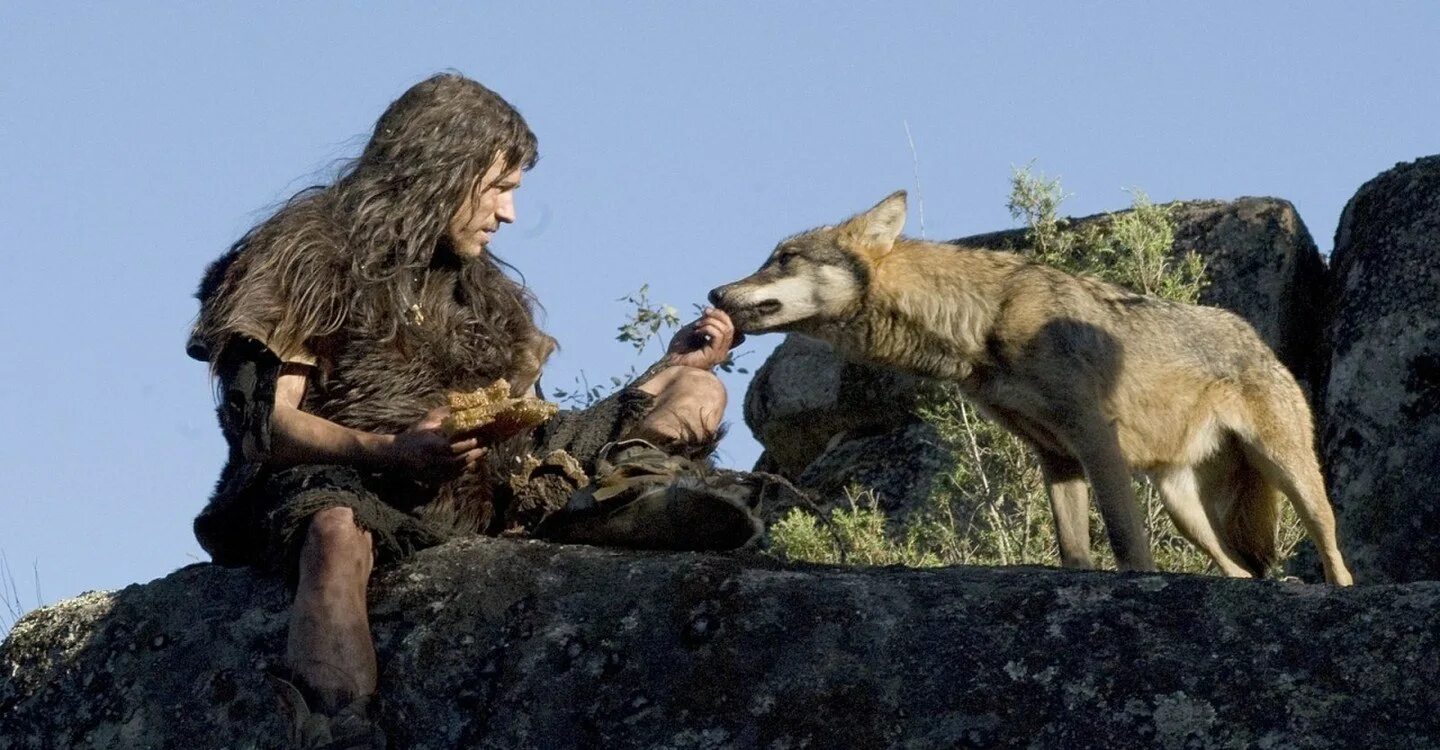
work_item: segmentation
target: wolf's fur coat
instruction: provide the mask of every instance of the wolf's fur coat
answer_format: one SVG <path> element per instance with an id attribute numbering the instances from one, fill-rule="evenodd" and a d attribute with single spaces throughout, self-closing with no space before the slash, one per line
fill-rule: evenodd
<path id="1" fill-rule="evenodd" d="M 1275 557 L 1278 493 L 1289 497 L 1319 551 L 1328 582 L 1346 584 L 1352 581 L 1337 548 L 1334 521 L 1315 455 L 1310 410 L 1296 381 L 1245 321 L 1226 311 L 1138 295 L 1094 279 L 1077 277 L 1013 254 L 900 238 L 905 218 L 905 193 L 897 192 L 861 215 L 785 239 L 756 274 L 712 291 L 710 298 L 748 332 L 793 331 L 826 340 L 845 356 L 958 383 L 966 397 L 1036 450 L 1056 520 L 1062 561 L 1071 567 L 1090 567 L 1087 478 L 1092 487 L 1120 568 L 1154 569 L 1131 483 L 1132 471 L 1151 475 L 1176 526 L 1229 576 L 1263 576 Z"/>

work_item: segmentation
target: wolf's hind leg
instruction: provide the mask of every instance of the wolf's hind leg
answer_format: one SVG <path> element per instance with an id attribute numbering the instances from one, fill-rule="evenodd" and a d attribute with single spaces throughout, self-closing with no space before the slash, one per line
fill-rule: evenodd
<path id="1" fill-rule="evenodd" d="M 1319 553 L 1327 582 L 1348 587 L 1354 581 L 1344 562 L 1338 548 L 1333 511 L 1327 497 L 1319 466 L 1307 439 L 1285 434 L 1282 429 L 1272 428 L 1269 435 L 1260 435 L 1258 439 L 1242 439 L 1245 454 L 1252 466 L 1259 471 L 1266 481 L 1285 495 L 1291 502 Z"/>
<path id="2" fill-rule="evenodd" d="M 1069 458 L 1042 451 L 1038 456 L 1056 525 L 1061 565 L 1066 568 L 1089 569 L 1093 567 L 1090 548 L 1089 527 L 1089 494 L 1083 469 L 1079 463 Z"/>
<path id="3" fill-rule="evenodd" d="M 1238 578 L 1254 577 L 1254 573 L 1248 569 L 1234 558 L 1221 540 L 1214 525 L 1214 520 L 1207 512 L 1202 502 L 1195 470 L 1190 467 L 1178 467 L 1156 474 L 1154 478 L 1164 506 L 1179 531 L 1183 535 L 1211 558 L 1225 575 Z"/>
<path id="4" fill-rule="evenodd" d="M 1081 463 L 1094 490 L 1095 500 L 1105 524 L 1107 535 L 1120 570 L 1139 571 L 1154 571 L 1155 567 L 1133 488 L 1129 468 L 1121 450 L 1113 427 L 1108 424 L 1098 424 L 1069 440 L 1069 446 Z"/>

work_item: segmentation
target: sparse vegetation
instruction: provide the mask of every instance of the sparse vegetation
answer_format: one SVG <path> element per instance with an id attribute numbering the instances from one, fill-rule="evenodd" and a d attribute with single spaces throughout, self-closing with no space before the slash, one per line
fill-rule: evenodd
<path id="1" fill-rule="evenodd" d="M 663 351 L 666 331 L 679 327 L 680 321 L 677 309 L 666 303 L 651 301 L 648 284 L 643 284 L 638 290 L 619 299 L 630 307 L 629 314 L 618 328 L 617 341 L 628 344 L 634 348 L 637 357 L 643 354 L 652 342 L 658 343 Z M 609 377 L 606 384 L 592 385 L 583 369 L 575 378 L 573 386 L 568 389 L 552 389 L 551 398 L 561 404 L 576 408 L 585 408 L 604 398 L 635 378 L 639 374 L 633 363 L 623 375 Z"/>
<path id="2" fill-rule="evenodd" d="M 616 340 L 634 347 L 636 358 L 642 358 L 652 342 L 658 344 L 663 354 L 668 333 L 680 327 L 681 322 L 677 308 L 666 303 L 651 300 L 648 283 L 618 300 L 627 304 L 630 308 L 626 319 L 618 326 Z M 570 389 L 552 389 L 551 398 L 558 403 L 574 408 L 585 408 L 604 398 L 634 380 L 641 372 L 632 363 L 624 374 L 608 377 L 608 383 L 596 385 L 590 383 L 583 369 L 575 378 Z M 732 351 L 729 357 L 718 366 L 722 371 L 746 374 L 749 370 L 736 366 L 736 360 L 746 353 L 737 354 Z M 697 316 L 704 307 L 695 305 Z"/>
<path id="3" fill-rule="evenodd" d="M 7 555 L 0 549 L 0 639 L 9 632 L 16 622 L 32 608 L 24 604 Z M 43 605 L 43 596 L 41 592 L 38 565 L 32 567 L 35 608 Z"/>
<path id="4" fill-rule="evenodd" d="M 652 341 L 664 348 L 663 331 L 680 326 L 678 311 L 670 304 L 650 301 L 648 284 L 643 284 L 637 292 L 627 295 L 619 300 L 630 305 L 631 313 L 625 322 L 621 324 L 616 340 L 621 342 L 628 343 L 635 348 L 637 354 L 643 353 Z"/>
<path id="5" fill-rule="evenodd" d="M 954 391 L 920 410 L 921 418 L 935 427 L 955 455 L 955 468 L 937 479 L 927 505 L 902 521 L 887 519 L 865 487 L 847 492 L 847 503 L 822 520 L 796 509 L 771 527 L 771 542 L 774 552 L 790 559 L 832 563 L 926 565 L 949 564 L 1017 565 L 1024 564 L 1058 565 L 1059 559 L 1052 516 L 1033 453 L 1017 438 L 982 417 Z M 1181 302 L 1195 302 L 1205 285 L 1205 265 L 1195 253 L 1173 258 L 1174 226 L 1170 206 L 1153 204 L 1140 191 L 1132 191 L 1132 210 L 1077 227 L 1058 215 L 1065 196 L 1057 179 L 1049 179 L 1027 167 L 1014 171 L 1008 205 L 1012 215 L 1026 225 L 1025 242 L 1014 249 L 1072 273 L 1090 275 L 1144 293 Z M 1137 496 L 1144 504 L 1156 565 L 1166 571 L 1213 572 L 1211 560 L 1178 534 L 1165 512 L 1154 489 L 1146 481 L 1136 481 Z M 1304 534 L 1292 509 L 1284 503 L 1279 543 L 1282 562 Z M 1098 512 L 1091 507 L 1092 548 L 1097 567 L 1113 567 L 1113 559 Z"/>
<path id="6" fill-rule="evenodd" d="M 852 486 L 845 491 L 846 507 L 825 519 L 796 508 L 771 527 L 771 552 L 789 559 L 838 564 L 877 565 L 902 565 L 912 567 L 934 567 L 945 563 L 935 548 L 934 540 L 926 538 L 928 530 L 924 524 L 911 524 L 904 526 L 899 536 L 889 533 L 887 516 L 879 508 L 873 491 Z"/>

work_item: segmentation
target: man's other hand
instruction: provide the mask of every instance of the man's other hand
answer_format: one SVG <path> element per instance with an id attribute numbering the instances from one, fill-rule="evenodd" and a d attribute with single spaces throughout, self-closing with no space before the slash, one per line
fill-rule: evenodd
<path id="1" fill-rule="evenodd" d="M 730 350 L 743 341 L 743 334 L 738 333 L 728 315 L 720 309 L 705 307 L 699 319 L 679 329 L 670 343 L 667 353 L 672 364 L 710 370 L 725 361 Z"/>
<path id="2" fill-rule="evenodd" d="M 421 476 L 444 477 L 473 469 L 486 452 L 475 438 L 453 440 L 440 426 L 451 411 L 449 406 L 440 406 L 432 410 L 405 431 L 393 437 L 386 451 L 388 461 L 394 468 Z"/>

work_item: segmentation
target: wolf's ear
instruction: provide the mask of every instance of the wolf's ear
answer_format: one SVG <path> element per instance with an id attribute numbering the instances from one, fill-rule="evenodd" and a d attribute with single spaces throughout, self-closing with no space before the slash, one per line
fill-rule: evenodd
<path id="1" fill-rule="evenodd" d="M 847 223 L 856 233 L 856 237 L 865 249 L 878 256 L 890 251 L 903 228 L 907 213 L 907 193 L 902 189 L 888 196 L 869 210 L 850 219 Z"/>

